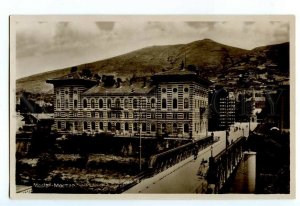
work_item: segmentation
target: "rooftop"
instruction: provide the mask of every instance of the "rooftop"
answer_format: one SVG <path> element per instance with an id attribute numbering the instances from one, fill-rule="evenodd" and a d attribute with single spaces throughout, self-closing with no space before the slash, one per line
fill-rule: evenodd
<path id="1" fill-rule="evenodd" d="M 95 86 L 83 93 L 83 95 L 87 95 L 106 94 L 104 95 L 125 94 L 127 95 L 146 94 L 148 93 L 155 87 L 149 83 L 144 84 L 143 82 L 137 82 L 130 85 L 128 82 L 125 82 L 118 87 L 116 86 L 109 87 L 105 87 L 102 85 Z"/>

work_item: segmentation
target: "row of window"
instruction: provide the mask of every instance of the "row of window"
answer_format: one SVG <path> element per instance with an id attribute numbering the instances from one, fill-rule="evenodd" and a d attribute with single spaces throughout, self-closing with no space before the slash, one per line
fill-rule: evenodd
<path id="1" fill-rule="evenodd" d="M 124 117 L 126 119 L 130 118 L 130 113 L 128 112 L 123 112 L 125 113 L 119 112 L 116 113 L 112 112 L 107 112 L 107 118 L 122 118 Z M 104 113 L 102 112 L 83 112 L 83 116 L 86 117 L 97 117 L 102 118 L 104 117 Z M 146 119 L 147 117 L 147 113 L 145 113 L 133 112 L 132 115 L 134 119 L 143 118 L 141 119 Z M 56 114 L 55 112 L 55 117 L 58 117 L 62 116 L 62 117 L 70 115 L 71 116 L 76 117 L 78 116 L 77 112 L 69 113 L 71 114 L 67 113 L 62 112 L 62 113 L 57 112 Z M 158 113 L 151 113 L 151 119 L 155 119 L 160 117 L 160 114 Z M 172 117 L 170 118 L 177 119 L 178 119 L 179 116 L 182 115 L 182 113 L 172 113 Z M 169 119 L 170 116 L 167 118 L 167 113 L 162 113 L 161 116 L 162 120 L 163 119 Z M 189 119 L 189 113 L 183 113 L 183 117 L 185 119 Z"/>
<path id="2" fill-rule="evenodd" d="M 177 109 L 178 107 L 178 102 L 177 98 L 174 98 L 172 101 L 172 107 L 173 109 Z M 162 104 L 161 108 L 164 109 L 168 108 L 167 107 L 167 100 L 166 98 L 162 98 Z M 190 99 L 186 98 L 184 100 L 184 109 L 188 109 L 189 107 L 189 100 Z M 134 109 L 138 109 L 138 101 L 137 99 L 133 99 L 133 107 Z M 57 108 L 60 108 L 64 106 L 60 99 L 57 99 Z M 99 100 L 98 104 L 99 108 L 103 108 L 104 104 L 104 103 L 103 99 L 99 99 Z M 120 103 L 121 105 L 120 99 L 116 99 L 115 104 L 115 108 L 120 108 Z M 83 99 L 83 108 L 88 108 L 88 101 L 87 99 Z M 111 99 L 107 99 L 107 108 L 112 108 L 112 101 Z M 129 101 L 130 100 L 126 99 L 124 101 L 124 108 L 129 108 Z M 155 108 L 156 101 L 155 99 L 151 99 L 151 107 L 152 109 Z M 140 104 L 142 105 L 140 105 L 142 109 L 146 109 L 146 101 L 141 101 Z M 76 108 L 78 107 L 78 102 L 75 98 L 75 100 L 73 100 L 73 107 Z M 95 108 L 95 99 L 91 99 L 91 103 L 90 107 L 93 108 Z M 65 99 L 65 108 L 69 108 L 69 100 L 67 99 Z"/>
<path id="3" fill-rule="evenodd" d="M 166 88 L 162 88 L 161 91 L 162 93 L 166 93 L 167 92 Z M 172 92 L 173 90 L 173 93 L 177 93 L 178 91 L 178 89 L 177 88 L 173 88 Z M 188 88 L 184 88 L 184 92 L 186 93 L 190 90 Z"/>
<path id="4" fill-rule="evenodd" d="M 121 130 L 121 123 L 117 122 L 113 127 L 113 123 L 109 122 L 107 124 L 107 130 L 110 131 L 113 129 L 117 130 L 117 131 Z M 72 123 L 68 122 L 67 121 L 65 126 L 66 130 L 72 130 L 74 126 L 74 129 L 75 130 L 79 130 L 79 127 L 78 122 L 74 122 L 74 125 Z M 179 129 L 177 123 L 173 123 L 172 127 L 173 133 L 179 132 Z M 157 126 L 155 123 L 151 124 L 149 130 L 152 132 L 156 132 Z M 166 132 L 167 132 L 167 125 L 164 123 L 162 123 L 160 128 L 163 133 Z M 183 131 L 184 133 L 188 133 L 189 131 L 189 124 L 184 124 L 183 127 Z M 96 130 L 96 126 L 97 122 L 90 122 L 90 129 L 92 130 Z M 132 124 L 132 127 L 133 131 L 138 131 L 139 128 L 137 123 L 136 122 Z M 147 124 L 145 123 L 141 123 L 141 129 L 143 132 L 147 131 Z M 83 122 L 83 130 L 88 130 L 89 128 L 88 126 L 89 122 L 85 122 L 87 121 Z M 127 122 L 125 123 L 124 124 L 124 129 L 125 131 L 129 131 L 130 126 L 128 122 Z M 57 123 L 57 127 L 60 131 L 62 128 L 62 123 L 64 122 L 58 121 Z M 104 130 L 104 124 L 103 122 L 99 122 L 99 128 L 100 130 Z"/>

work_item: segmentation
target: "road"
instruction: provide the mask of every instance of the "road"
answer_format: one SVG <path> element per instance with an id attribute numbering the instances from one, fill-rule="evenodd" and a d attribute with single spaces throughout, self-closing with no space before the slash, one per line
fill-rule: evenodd
<path id="1" fill-rule="evenodd" d="M 197 159 L 195 161 L 193 156 L 188 158 L 185 160 L 152 177 L 144 180 L 138 184 L 124 192 L 126 193 L 133 193 L 166 194 L 170 194 L 205 193 L 207 183 L 203 175 L 205 174 L 208 168 L 208 159 L 211 155 L 215 156 L 225 149 L 226 145 L 226 135 L 225 131 L 215 131 L 214 134 L 215 138 L 219 137 L 219 141 L 215 142 L 212 146 L 206 148 L 198 153 Z M 231 127 L 229 134 L 229 142 L 234 141 L 238 138 L 243 135 L 247 137 L 249 134 L 249 123 L 237 123 Z M 257 124 L 251 122 L 251 130 L 255 129 Z M 201 164 L 202 160 L 207 160 L 207 163 Z M 239 127 L 241 129 L 234 130 Z"/>

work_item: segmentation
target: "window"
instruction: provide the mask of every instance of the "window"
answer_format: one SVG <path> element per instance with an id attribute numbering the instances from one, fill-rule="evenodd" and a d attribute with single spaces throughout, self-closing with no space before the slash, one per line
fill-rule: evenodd
<path id="1" fill-rule="evenodd" d="M 107 102 L 107 108 L 111 108 L 111 99 L 108 99 Z"/>
<path id="2" fill-rule="evenodd" d="M 118 108 L 120 108 L 120 99 L 116 99 L 115 103 L 115 107 Z"/>
<path id="3" fill-rule="evenodd" d="M 61 129 L 61 122 L 59 120 L 57 123 L 57 128 L 60 129 Z"/>
<path id="4" fill-rule="evenodd" d="M 146 113 L 142 113 L 142 118 L 145 119 L 146 119 L 147 116 Z"/>
<path id="5" fill-rule="evenodd" d="M 184 107 L 185 109 L 189 108 L 189 102 L 188 98 L 185 98 L 184 101 Z"/>
<path id="6" fill-rule="evenodd" d="M 115 114 L 116 118 L 120 118 L 121 117 L 121 113 L 117 113 Z"/>
<path id="7" fill-rule="evenodd" d="M 109 121 L 108 123 L 108 130 L 110 131 L 112 127 L 112 125 Z"/>
<path id="8" fill-rule="evenodd" d="M 74 122 L 75 130 L 78 130 L 78 122 Z"/>
<path id="9" fill-rule="evenodd" d="M 162 119 L 166 119 L 166 115 L 167 117 L 166 113 L 162 113 Z"/>
<path id="10" fill-rule="evenodd" d="M 184 119 L 189 119 L 189 113 L 184 113 Z"/>
<path id="11" fill-rule="evenodd" d="M 173 88 L 173 93 L 177 93 L 177 88 Z"/>
<path id="12" fill-rule="evenodd" d="M 74 90 L 73 93 L 75 95 L 77 95 L 77 90 Z"/>
<path id="13" fill-rule="evenodd" d="M 119 122 L 117 122 L 116 125 L 116 130 L 120 130 L 121 128 L 121 126 Z"/>
<path id="14" fill-rule="evenodd" d="M 68 90 L 65 90 L 65 94 L 68 95 Z"/>
<path id="15" fill-rule="evenodd" d="M 129 118 L 129 113 L 128 112 L 124 112 L 124 116 L 126 119 Z"/>
<path id="16" fill-rule="evenodd" d="M 184 133 L 188 133 L 189 131 L 189 125 L 188 124 L 184 124 Z"/>
<path id="17" fill-rule="evenodd" d="M 103 99 L 99 99 L 99 108 L 103 108 Z"/>
<path id="18" fill-rule="evenodd" d="M 166 131 L 166 124 L 164 122 L 162 125 L 162 132 L 165 133 Z"/>
<path id="19" fill-rule="evenodd" d="M 146 131 L 147 130 L 146 123 L 142 123 L 142 131 Z"/>
<path id="20" fill-rule="evenodd" d="M 91 117 L 95 117 L 95 112 L 91 112 Z"/>
<path id="21" fill-rule="evenodd" d="M 133 130 L 136 131 L 138 130 L 137 123 L 134 123 L 133 126 Z"/>
<path id="22" fill-rule="evenodd" d="M 133 102 L 133 108 L 135 109 L 139 108 L 138 107 L 137 99 L 134 99 Z"/>
<path id="23" fill-rule="evenodd" d="M 156 130 L 156 125 L 155 124 L 151 124 L 151 132 L 155 132 Z"/>
<path id="24" fill-rule="evenodd" d="M 129 105 L 128 99 L 125 99 L 124 102 L 124 107 L 127 109 Z"/>
<path id="25" fill-rule="evenodd" d="M 126 121 L 125 126 L 125 131 L 128 131 L 129 129 L 129 125 Z"/>
<path id="26" fill-rule="evenodd" d="M 57 108 L 60 108 L 60 100 L 58 98 L 57 103 Z"/>
<path id="27" fill-rule="evenodd" d="M 137 119 L 139 116 L 137 112 L 135 112 L 133 113 L 134 119 Z"/>
<path id="28" fill-rule="evenodd" d="M 175 122 L 173 125 L 173 133 L 176 133 L 177 131 L 177 124 Z"/>
<path id="29" fill-rule="evenodd" d="M 155 99 L 151 99 L 151 107 L 152 109 L 155 108 Z"/>
<path id="30" fill-rule="evenodd" d="M 163 109 L 167 108 L 167 106 L 166 99 L 164 97 L 162 100 L 162 107 Z"/>
<path id="31" fill-rule="evenodd" d="M 59 95 L 59 90 L 58 91 L 57 89 L 56 94 Z"/>
<path id="32" fill-rule="evenodd" d="M 103 130 L 103 122 L 100 122 L 99 125 L 100 130 Z"/>
<path id="33" fill-rule="evenodd" d="M 91 99 L 91 108 L 95 108 L 95 100 L 93 99 Z"/>
<path id="34" fill-rule="evenodd" d="M 173 113 L 173 119 L 175 119 L 176 120 L 178 116 L 177 117 L 177 113 Z"/>
<path id="35" fill-rule="evenodd" d="M 87 100 L 85 98 L 83 101 L 83 108 L 87 108 Z"/>
<path id="36" fill-rule="evenodd" d="M 99 118 L 103 118 L 103 112 L 99 112 Z"/>
<path id="37" fill-rule="evenodd" d="M 111 118 L 111 112 L 107 112 L 107 118 Z"/>
<path id="38" fill-rule="evenodd" d="M 69 103 L 68 105 L 68 99 L 66 99 L 65 102 L 65 108 L 68 108 Z"/>
<path id="39" fill-rule="evenodd" d="M 91 124 L 92 130 L 95 130 L 95 122 L 92 122 Z"/>
<path id="40" fill-rule="evenodd" d="M 84 130 L 87 130 L 88 129 L 88 125 L 87 122 L 84 122 Z"/>
<path id="41" fill-rule="evenodd" d="M 162 88 L 161 92 L 162 90 L 162 93 L 166 93 L 166 88 Z"/>
<path id="42" fill-rule="evenodd" d="M 187 92 L 190 90 L 188 88 L 184 88 L 184 92 L 188 93 Z"/>
<path id="43" fill-rule="evenodd" d="M 77 100 L 74 100 L 74 106 L 73 104 L 74 108 L 77 108 L 77 104 L 78 104 Z"/>
<path id="44" fill-rule="evenodd" d="M 156 118 L 156 114 L 155 113 L 151 113 L 151 119 L 155 119 Z"/>
<path id="45" fill-rule="evenodd" d="M 175 97 L 173 100 L 173 109 L 177 109 L 177 99 Z"/>

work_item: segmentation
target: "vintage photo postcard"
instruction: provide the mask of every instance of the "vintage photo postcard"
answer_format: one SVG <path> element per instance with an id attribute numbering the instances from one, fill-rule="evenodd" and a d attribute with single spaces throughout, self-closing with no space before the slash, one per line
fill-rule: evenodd
<path id="1" fill-rule="evenodd" d="M 288 199 L 295 198 L 295 104 L 294 16 L 276 16 L 10 16 L 10 197 L 14 199 L 44 198 L 74 199 L 78 198 L 89 199 L 210 199 L 273 198 Z"/>

